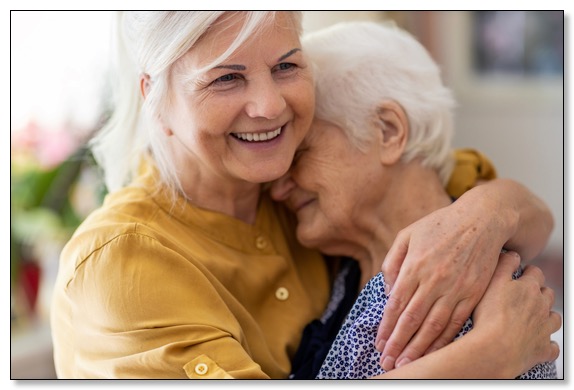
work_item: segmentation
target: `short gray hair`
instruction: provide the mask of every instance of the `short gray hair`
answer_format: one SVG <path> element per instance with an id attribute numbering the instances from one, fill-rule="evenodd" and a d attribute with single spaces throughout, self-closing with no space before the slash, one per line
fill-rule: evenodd
<path id="1" fill-rule="evenodd" d="M 455 104 L 451 92 L 442 84 L 439 68 L 424 48 L 414 37 L 390 23 L 382 24 L 371 22 L 344 22 L 303 37 L 303 45 L 308 56 L 315 66 L 316 97 L 316 117 L 333 123 L 344 129 L 355 146 L 362 150 L 372 138 L 371 125 L 376 118 L 376 108 L 385 100 L 393 100 L 403 107 L 409 119 L 409 137 L 402 159 L 406 162 L 419 157 L 423 165 L 435 169 L 445 184 L 452 171 L 451 141 L 453 130 L 453 109 Z"/>

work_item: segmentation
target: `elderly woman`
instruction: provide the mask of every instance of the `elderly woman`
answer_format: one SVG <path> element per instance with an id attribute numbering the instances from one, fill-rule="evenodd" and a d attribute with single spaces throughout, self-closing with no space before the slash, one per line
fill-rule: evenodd
<path id="1" fill-rule="evenodd" d="M 295 238 L 293 217 L 282 205 L 274 204 L 262 185 L 285 174 L 314 117 L 314 74 L 300 43 L 301 16 L 299 12 L 148 11 L 119 13 L 116 35 L 118 78 L 112 85 L 119 91 L 112 118 L 93 143 L 94 153 L 103 169 L 109 193 L 102 206 L 82 223 L 62 252 L 51 314 L 51 322 L 56 370 L 59 378 L 287 378 L 305 325 L 324 311 L 329 299 L 331 283 L 328 265 L 319 252 L 302 247 Z M 492 230 L 505 230 L 495 214 L 491 214 Z M 492 274 L 485 274 L 484 290 L 489 282 Z M 506 197 L 514 200 L 516 192 L 509 192 Z"/>
<path id="2" fill-rule="evenodd" d="M 385 358 L 380 366 L 381 353 L 374 348 L 377 327 L 391 293 L 380 270 L 384 258 L 393 248 L 393 243 L 399 234 L 405 235 L 409 226 L 422 218 L 439 214 L 454 201 L 444 189 L 452 169 L 450 146 L 452 97 L 441 82 L 438 68 L 421 45 L 405 32 L 393 27 L 367 23 L 351 23 L 337 25 L 307 37 L 303 45 L 319 69 L 316 80 L 316 118 L 295 159 L 289 175 L 274 184 L 271 192 L 274 199 L 284 201 L 298 215 L 297 237 L 306 246 L 320 249 L 324 253 L 350 256 L 358 261 L 363 289 L 345 321 L 320 370 L 319 378 L 365 378 L 383 374 L 395 365 Z M 507 333 L 495 332 L 482 340 L 482 347 L 467 350 L 454 358 L 450 351 L 459 349 L 468 341 L 465 337 L 412 363 L 405 356 L 387 376 L 407 378 L 422 377 L 454 378 L 459 377 L 515 377 L 541 361 L 521 360 L 521 346 L 507 343 L 523 324 L 510 322 L 532 306 L 515 302 L 516 309 L 498 308 L 514 312 L 515 317 L 505 315 Z M 546 338 L 546 352 L 542 359 L 554 360 L 558 353 L 557 346 L 550 342 L 550 334 L 560 327 L 560 317 L 551 310 L 553 299 L 552 291 L 535 289 L 541 294 L 542 304 L 535 308 L 550 320 L 542 329 Z M 556 374 L 554 363 L 536 365 L 521 378 L 553 378 Z M 496 317 L 492 312 L 487 316 L 478 308 L 477 327 L 485 326 Z M 523 282 L 528 283 L 540 275 L 527 266 Z M 464 325 L 459 324 L 460 336 L 473 327 L 470 318 Z M 491 241 L 495 253 L 503 249 L 504 239 Z M 498 353 L 488 354 L 486 344 L 499 345 Z M 459 250 L 464 241 L 452 241 L 452 250 Z M 431 268 L 426 278 L 445 271 Z M 510 279 L 508 268 L 497 277 Z M 440 220 L 436 219 L 436 231 L 443 232 Z M 490 299 L 495 293 L 487 292 L 484 299 Z M 398 247 L 395 251 L 406 251 L 407 247 Z M 539 329 L 528 328 L 536 335 Z M 342 301 L 334 295 L 333 300 Z"/>

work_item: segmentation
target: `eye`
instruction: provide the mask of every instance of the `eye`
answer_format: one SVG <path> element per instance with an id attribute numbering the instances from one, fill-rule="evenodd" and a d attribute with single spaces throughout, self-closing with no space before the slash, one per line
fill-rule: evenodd
<path id="1" fill-rule="evenodd" d="M 235 80 L 239 78 L 237 74 L 227 74 L 218 78 L 213 81 L 213 84 L 223 83 L 227 83 Z"/>
<path id="2" fill-rule="evenodd" d="M 209 85 L 213 90 L 218 91 L 225 91 L 230 90 L 238 86 L 242 81 L 244 79 L 242 75 L 238 73 L 230 73 L 221 76 L 212 81 Z"/>
<path id="3" fill-rule="evenodd" d="M 292 68 L 295 67 L 295 64 L 289 63 L 282 63 L 280 64 L 279 65 L 279 69 L 282 70 L 287 70 Z"/>
<path id="4" fill-rule="evenodd" d="M 281 63 L 277 65 L 276 65 L 274 69 L 274 71 L 287 72 L 295 70 L 297 67 L 297 65 L 293 63 Z"/>

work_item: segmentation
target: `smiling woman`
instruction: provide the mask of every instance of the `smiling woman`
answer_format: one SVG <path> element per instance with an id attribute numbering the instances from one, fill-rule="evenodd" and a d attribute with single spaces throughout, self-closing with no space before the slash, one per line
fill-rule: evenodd
<path id="1" fill-rule="evenodd" d="M 62 252 L 52 314 L 52 326 L 57 374 L 62 378 L 285 378 L 289 372 L 291 354 L 297 348 L 304 325 L 320 314 L 327 301 L 329 286 L 327 267 L 319 253 L 301 247 L 294 238 L 292 220 L 281 206 L 273 204 L 260 185 L 285 173 L 313 118 L 314 98 L 312 75 L 299 41 L 300 12 L 195 12 L 118 12 L 117 48 L 119 76 L 115 85 L 120 89 L 113 117 L 93 144 L 111 192 L 102 206 L 84 221 Z"/>
<path id="2" fill-rule="evenodd" d="M 269 182 L 287 171 L 296 148 L 303 138 L 312 118 L 314 95 L 311 71 L 299 47 L 298 29 L 288 15 L 278 14 L 274 24 L 259 26 L 258 34 L 242 43 L 241 49 L 229 54 L 228 48 L 233 46 L 245 20 L 234 15 L 224 16 L 215 26 L 227 25 L 223 33 L 216 29 L 207 32 L 195 47 L 175 62 L 170 77 L 170 103 L 161 125 L 168 136 L 159 138 L 156 144 L 165 147 L 165 151 L 156 149 L 156 153 L 171 157 L 161 169 L 162 174 L 198 206 L 213 210 L 234 213 L 230 210 L 218 210 L 211 195 L 204 192 L 202 167 L 208 166 L 218 175 L 231 182 L 242 180 L 255 183 Z M 186 173 L 170 174 L 169 166 L 187 166 Z M 153 83 L 146 78 L 143 82 L 144 96 L 153 91 Z M 255 208 L 253 213 L 244 217 L 246 222 L 253 223 L 255 216 Z M 262 142 L 278 130 L 275 142 Z M 221 114 L 221 107 L 225 107 L 225 115 Z M 241 142 L 250 139 L 255 142 Z"/>

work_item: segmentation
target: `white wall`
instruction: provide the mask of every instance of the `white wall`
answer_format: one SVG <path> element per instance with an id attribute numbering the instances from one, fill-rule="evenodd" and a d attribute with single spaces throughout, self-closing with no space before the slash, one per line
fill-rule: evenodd
<path id="1" fill-rule="evenodd" d="M 555 227 L 547 249 L 555 252 L 563 250 L 564 236 L 564 99 L 562 77 L 540 77 L 536 78 L 518 77 L 479 78 L 470 71 L 470 20 L 468 12 L 445 12 L 440 15 L 437 31 L 440 42 L 440 54 L 446 82 L 455 92 L 459 104 L 456 120 L 457 130 L 454 142 L 455 146 L 471 146 L 483 151 L 494 161 L 500 176 L 516 179 L 528 187 L 548 204 L 555 218 Z"/>

